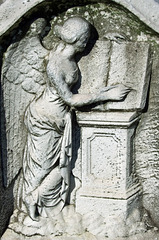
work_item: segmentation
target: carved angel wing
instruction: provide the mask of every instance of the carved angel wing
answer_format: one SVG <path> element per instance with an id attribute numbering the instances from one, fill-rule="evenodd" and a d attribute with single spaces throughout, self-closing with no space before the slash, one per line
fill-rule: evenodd
<path id="1" fill-rule="evenodd" d="M 48 51 L 41 45 L 39 35 L 43 28 L 45 23 L 45 19 L 38 19 L 33 23 L 23 39 L 21 41 L 13 43 L 9 46 L 3 57 L 3 61 L 1 77 L 2 81 L 2 98 L 3 108 L 1 132 L 2 144 L 2 160 L 4 180 L 4 185 L 7 187 L 17 174 L 22 165 L 22 159 L 23 151 L 25 143 L 26 136 L 26 132 L 23 121 L 24 114 L 26 107 L 33 98 L 37 94 L 43 90 L 45 86 L 46 79 L 45 64 L 45 58 L 48 53 Z"/>

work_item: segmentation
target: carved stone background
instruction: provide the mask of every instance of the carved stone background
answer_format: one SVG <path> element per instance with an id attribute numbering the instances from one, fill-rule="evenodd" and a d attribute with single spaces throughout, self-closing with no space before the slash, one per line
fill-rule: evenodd
<path id="1" fill-rule="evenodd" d="M 115 32 L 121 33 L 131 41 L 137 41 L 138 42 L 151 44 L 152 60 L 152 69 L 150 89 L 149 97 L 147 100 L 147 104 L 145 108 L 145 113 L 144 113 L 136 131 L 135 148 L 136 167 L 139 178 L 143 187 L 143 202 L 144 206 L 148 211 L 156 225 L 159 225 L 159 168 L 159 105 L 159 57 L 159 34 L 152 31 L 127 10 L 122 8 L 117 5 L 105 4 L 93 4 L 81 7 L 77 7 L 70 9 L 65 13 L 58 15 L 51 21 L 52 27 L 58 22 L 59 23 L 71 16 L 78 14 L 83 16 L 95 25 L 94 26 L 98 29 L 99 39 L 103 40 L 104 39 L 110 40 L 109 45 L 113 36 L 112 33 Z M 7 224 L 7 221 L 12 211 L 13 207 L 12 203 L 13 199 L 13 181 L 21 166 L 21 158 L 20 156 L 16 162 L 12 156 L 8 163 L 8 169 L 4 169 L 5 174 L 7 173 L 8 175 L 7 179 L 9 187 L 4 189 L 2 175 L 2 171 L 0 171 L 0 230 L 0 235 Z M 80 156 L 79 155 L 72 172 L 80 180 L 81 169 L 80 168 Z M 51 37 L 51 32 L 44 40 L 44 44 L 50 49 L 55 42 Z M 12 151 L 11 147 L 19 149 L 19 146 L 11 142 L 10 154 Z M 8 90 L 9 97 L 11 92 L 16 90 L 9 89 L 8 83 L 5 83 Z M 75 143 L 76 151 L 77 151 L 79 147 L 78 138 Z M 6 49 L 6 45 L 3 40 L 1 43 L 2 49 Z M 19 64 L 22 62 L 16 59 L 14 64 Z M 15 35 L 11 34 L 9 38 L 14 40 Z M 19 26 L 19 35 L 23 29 Z M 12 107 L 12 110 L 17 118 L 17 114 Z M 22 110 L 21 123 L 23 118 L 23 112 Z M 111 33 L 110 35 L 106 35 L 106 33 Z M 15 121 L 19 121 L 19 119 L 14 119 Z M 16 195 L 16 186 L 14 194 Z M 33 46 L 29 45 L 29 49 Z M 14 88 L 18 89 L 18 85 Z M 33 98 L 31 94 L 29 98 Z M 20 108 L 24 108 L 22 104 Z M 77 126 L 77 134 L 79 130 Z M 7 140 L 3 138 L 3 142 Z M 21 152 L 23 148 L 21 144 Z M 107 55 L 107 52 L 102 53 Z M 18 94 L 16 99 L 19 99 Z M 8 104 L 15 104 L 13 102 Z M 9 120 L 12 122 L 13 119 Z M 57 10 L 56 14 L 58 14 Z M 13 71 L 15 75 L 14 69 Z"/>

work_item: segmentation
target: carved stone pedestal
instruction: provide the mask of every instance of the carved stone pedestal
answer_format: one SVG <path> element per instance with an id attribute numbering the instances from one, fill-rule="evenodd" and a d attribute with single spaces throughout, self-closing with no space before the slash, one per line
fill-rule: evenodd
<path id="1" fill-rule="evenodd" d="M 139 211 L 140 206 L 141 188 L 139 183 L 135 175 L 134 160 L 134 153 L 133 149 L 134 141 L 134 135 L 139 119 L 135 112 L 101 112 L 97 114 L 95 111 L 90 113 L 78 113 L 78 122 L 81 127 L 82 163 L 82 186 L 78 193 L 76 208 L 77 212 L 84 215 L 91 212 L 99 215 L 103 217 L 109 232 L 109 226 L 114 224 L 116 220 L 117 227 L 120 228 L 117 223 L 121 222 L 125 224 L 130 215 L 134 214 L 134 211 Z M 136 216 L 137 217 L 136 221 L 140 221 L 140 217 L 138 212 Z M 112 232 L 112 226 L 111 227 Z"/>

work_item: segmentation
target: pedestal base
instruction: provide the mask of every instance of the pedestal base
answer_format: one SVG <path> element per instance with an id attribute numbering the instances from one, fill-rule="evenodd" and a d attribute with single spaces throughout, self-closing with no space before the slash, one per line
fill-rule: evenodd
<path id="1" fill-rule="evenodd" d="M 83 215 L 83 219 L 85 219 L 85 226 L 89 232 L 95 235 L 97 234 L 97 231 L 101 235 L 114 238 L 117 237 L 125 237 L 135 233 L 139 231 L 146 231 L 146 227 L 144 223 L 142 223 L 142 210 L 141 199 L 142 197 L 141 192 L 138 192 L 129 198 L 127 199 L 112 199 L 104 198 L 88 197 L 80 195 L 80 190 L 77 197 L 76 207 L 76 211 Z"/>
<path id="2" fill-rule="evenodd" d="M 104 198 L 88 197 L 80 195 L 80 190 L 79 193 L 77 197 L 76 207 L 76 211 L 82 215 L 90 213 L 92 211 L 100 215 L 106 219 L 106 222 L 109 221 L 109 218 L 117 218 L 119 217 L 126 221 L 126 220 L 131 214 L 134 209 L 140 210 L 141 208 L 141 192 L 138 192 L 129 198 L 127 199 L 112 199 Z"/>

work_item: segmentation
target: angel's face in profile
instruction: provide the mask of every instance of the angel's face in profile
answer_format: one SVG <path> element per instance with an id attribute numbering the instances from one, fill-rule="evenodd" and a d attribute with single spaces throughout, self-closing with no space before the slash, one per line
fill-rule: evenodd
<path id="1" fill-rule="evenodd" d="M 54 30 L 56 35 L 65 42 L 65 43 L 70 44 L 74 47 L 75 51 L 75 52 L 79 52 L 83 51 L 86 46 L 90 36 L 90 24 L 84 19 L 80 17 L 74 17 L 70 18 L 64 22 L 63 26 L 56 25 Z"/>
<path id="2" fill-rule="evenodd" d="M 82 34 L 79 40 L 78 40 L 74 43 L 74 47 L 77 53 L 78 52 L 82 52 L 85 48 L 88 42 L 89 38 L 87 32 L 86 34 Z"/>

